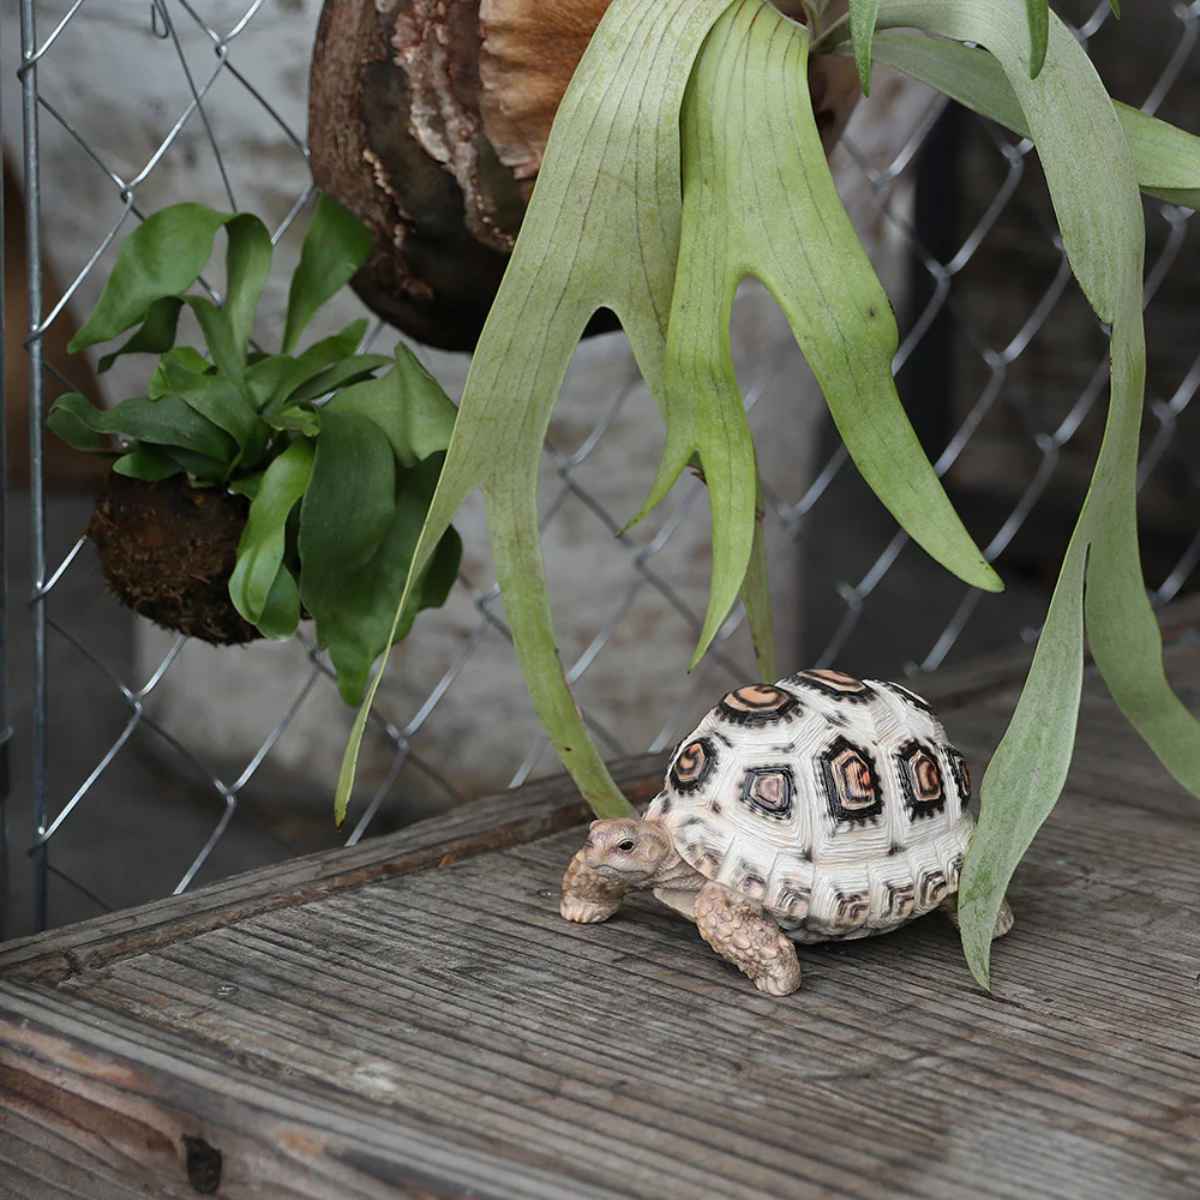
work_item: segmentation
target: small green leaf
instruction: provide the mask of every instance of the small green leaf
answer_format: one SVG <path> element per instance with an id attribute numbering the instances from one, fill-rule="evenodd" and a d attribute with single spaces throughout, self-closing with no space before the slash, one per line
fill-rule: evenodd
<path id="1" fill-rule="evenodd" d="M 227 485 L 228 489 L 231 493 L 244 496 L 253 501 L 259 492 L 265 471 L 261 470 L 231 480 Z"/>
<path id="2" fill-rule="evenodd" d="M 390 356 L 377 354 L 353 355 L 331 367 L 296 389 L 286 398 L 294 404 L 303 404 L 320 398 L 341 388 L 356 384 L 370 378 L 374 371 L 393 362 Z"/>
<path id="3" fill-rule="evenodd" d="M 289 407 L 265 417 L 265 423 L 270 427 L 277 430 L 299 433 L 308 437 L 316 437 L 320 431 L 320 417 L 317 412 L 296 406 Z"/>
<path id="4" fill-rule="evenodd" d="M 108 431 L 123 434 L 141 441 L 184 448 L 220 462 L 231 462 L 236 452 L 233 440 L 213 423 L 196 412 L 180 398 L 168 395 L 155 402 L 143 397 L 137 397 L 124 401 L 102 416 L 103 422 Z"/>
<path id="5" fill-rule="evenodd" d="M 390 447 L 377 424 L 358 414 L 326 411 L 322 415 L 322 427 L 311 478 L 302 506 L 299 549 L 303 568 L 301 582 L 305 603 L 320 625 L 323 612 L 335 605 L 343 575 L 359 568 L 374 555 L 393 520 L 396 464 Z"/>
<path id="6" fill-rule="evenodd" d="M 165 444 L 161 447 L 162 453 L 178 464 L 191 480 L 208 485 L 216 485 L 223 484 L 229 472 L 229 464 L 195 452 L 186 448 Z"/>
<path id="7" fill-rule="evenodd" d="M 291 356 L 279 355 L 267 356 L 248 366 L 243 380 L 255 407 L 261 414 L 266 412 L 276 392 L 283 390 L 288 381 L 290 375 L 298 371 L 297 364 L 299 360 Z M 284 395 L 280 401 L 280 405 L 287 399 Z M 288 392 L 294 389 L 288 387 Z"/>
<path id="8" fill-rule="evenodd" d="M 245 620 L 258 626 L 268 636 L 286 636 L 296 628 L 294 620 L 286 635 L 271 634 L 260 624 L 268 607 L 284 557 L 286 525 L 289 514 L 304 494 L 309 484 L 313 469 L 314 445 L 304 439 L 294 442 L 272 462 L 263 474 L 256 490 L 239 544 L 235 568 L 229 582 L 229 595 L 235 607 Z M 286 582 L 278 587 L 286 592 Z"/>
<path id="9" fill-rule="evenodd" d="M 119 357 L 133 353 L 148 353 L 161 354 L 170 350 L 174 343 L 182 300 L 174 296 L 166 296 L 151 304 L 138 331 L 117 350 L 102 357 L 99 361 L 97 371 L 102 374 L 109 370 Z"/>
<path id="10" fill-rule="evenodd" d="M 1026 7 L 1031 47 L 1029 73 L 1030 79 L 1036 79 L 1043 68 L 1047 52 L 1049 28 L 1049 0 L 1026 0 Z"/>
<path id="11" fill-rule="evenodd" d="M 67 393 L 57 399 L 46 416 L 46 428 L 74 449 L 87 452 L 106 451 L 112 447 L 109 438 L 94 428 L 91 415 L 95 412 L 86 397 L 79 393 Z"/>
<path id="12" fill-rule="evenodd" d="M 1120 20 L 1121 14 L 1119 0 L 1109 0 L 1110 8 L 1116 18 Z"/>
<path id="13" fill-rule="evenodd" d="M 253 331 L 256 310 L 270 267 L 273 248 L 268 230 L 259 218 L 250 214 L 243 214 L 234 218 L 225 226 L 228 243 L 226 260 L 227 276 L 224 310 L 237 357 L 243 360 Z"/>
<path id="14" fill-rule="evenodd" d="M 348 282 L 370 254 L 374 241 L 372 234 L 355 216 L 329 196 L 321 195 L 303 244 L 300 262 L 291 280 L 282 349 L 286 355 L 293 351 L 301 334 L 320 307 Z"/>
<path id="15" fill-rule="evenodd" d="M 269 431 L 236 385 L 221 374 L 198 374 L 188 369 L 179 358 L 169 359 L 165 357 L 160 364 L 161 373 L 156 386 L 167 388 L 164 394 L 178 396 L 195 411 L 232 436 L 243 453 L 242 460 L 249 462 L 254 453 L 261 454 Z"/>
<path id="16" fill-rule="evenodd" d="M 156 400 L 173 390 L 170 380 L 179 371 L 202 376 L 213 370 L 212 365 L 197 351 L 189 347 L 179 347 L 169 351 L 162 356 L 148 384 L 147 393 L 150 399 Z"/>
<path id="17" fill-rule="evenodd" d="M 398 346 L 395 368 L 386 375 L 342 390 L 321 411 L 356 413 L 370 419 L 385 433 L 400 464 L 407 467 L 447 448 L 453 430 L 456 412 L 453 402 L 406 348 Z"/>
<path id="18" fill-rule="evenodd" d="M 318 641 L 327 648 L 337 672 L 339 691 L 349 704 L 361 702 L 372 664 L 389 644 L 393 613 L 404 589 L 414 549 L 441 464 L 439 455 L 409 469 L 399 469 L 396 474 L 396 504 L 385 536 L 370 559 L 355 567 L 340 567 L 334 578 L 319 570 L 314 578 L 312 558 L 304 558 L 305 522 L 308 516 L 308 499 L 301 517 L 302 591 L 305 605 L 317 622 Z M 448 529 L 441 539 L 428 565 L 411 590 L 393 640 L 405 637 L 420 609 L 442 604 L 456 577 L 462 548 L 456 531 Z"/>
<path id="19" fill-rule="evenodd" d="M 353 356 L 366 331 L 368 321 L 358 318 L 336 334 L 315 343 L 298 356 L 278 355 L 262 359 L 249 368 L 246 375 L 246 384 L 260 412 L 269 413 L 285 406 L 297 390 L 339 363 Z"/>
<path id="20" fill-rule="evenodd" d="M 300 615 L 300 604 L 298 588 L 294 578 L 286 565 L 281 564 L 272 583 L 270 591 L 256 626 L 265 637 L 276 640 L 283 640 L 291 637 L 298 627 Z"/>
<path id="21" fill-rule="evenodd" d="M 864 97 L 870 95 L 872 55 L 872 46 L 879 6 L 879 0 L 850 0 L 849 12 L 850 26 L 856 64 Z"/>
<path id="22" fill-rule="evenodd" d="M 208 420 L 196 413 L 179 396 L 167 395 L 156 401 L 143 396 L 127 399 L 108 411 L 96 410 L 80 393 L 72 393 L 60 398 L 54 408 L 62 410 L 95 433 L 118 434 L 150 444 L 184 448 L 214 461 L 229 464 L 237 451 L 233 439 Z"/>
<path id="23" fill-rule="evenodd" d="M 199 323 L 214 364 L 220 372 L 241 386 L 246 370 L 244 353 L 240 350 L 226 310 L 218 307 L 205 296 L 184 296 L 184 302 L 191 308 Z"/>
<path id="24" fill-rule="evenodd" d="M 195 203 L 181 203 L 155 213 L 125 240 L 95 310 L 68 346 L 72 353 L 112 338 L 144 319 L 151 305 L 164 297 L 180 295 L 195 282 L 211 255 L 215 234 L 231 217 Z"/>
<path id="25" fill-rule="evenodd" d="M 115 461 L 112 468 L 115 473 L 132 478 L 150 482 L 157 482 L 181 473 L 182 467 L 165 453 L 153 446 L 138 444 L 132 450 Z"/>

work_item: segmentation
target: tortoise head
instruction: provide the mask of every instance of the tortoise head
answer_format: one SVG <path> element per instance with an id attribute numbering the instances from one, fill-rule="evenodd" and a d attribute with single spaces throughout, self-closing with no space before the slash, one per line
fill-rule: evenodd
<path id="1" fill-rule="evenodd" d="M 602 875 L 619 880 L 631 887 L 637 887 L 651 880 L 672 855 L 673 848 L 667 832 L 656 822 L 625 818 L 592 821 L 583 849 L 583 857 L 587 866 Z"/>

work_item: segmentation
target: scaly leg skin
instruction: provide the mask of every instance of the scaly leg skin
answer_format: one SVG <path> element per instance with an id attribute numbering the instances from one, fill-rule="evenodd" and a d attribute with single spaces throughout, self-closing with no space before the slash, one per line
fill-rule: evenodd
<path id="1" fill-rule="evenodd" d="M 1003 937 L 1014 927 L 1014 916 L 1009 904 L 1006 899 L 1002 904 L 998 914 L 993 932 L 993 940 Z M 958 894 L 955 893 L 942 902 L 939 908 L 947 917 L 955 928 L 959 929 L 958 911 Z"/>
<path id="2" fill-rule="evenodd" d="M 710 881 L 703 886 L 696 896 L 694 908 L 696 924 L 702 937 L 719 954 L 748 976 L 758 989 L 768 994 L 778 996 L 788 995 L 799 988 L 801 980 L 800 966 L 793 943 L 784 935 L 775 921 L 764 913 L 760 907 L 720 884 Z"/>
<path id="3" fill-rule="evenodd" d="M 582 850 L 572 858 L 563 877 L 560 910 L 562 916 L 569 921 L 580 923 L 597 923 L 606 920 L 616 912 L 628 888 L 618 880 L 601 874 L 585 864 Z"/>

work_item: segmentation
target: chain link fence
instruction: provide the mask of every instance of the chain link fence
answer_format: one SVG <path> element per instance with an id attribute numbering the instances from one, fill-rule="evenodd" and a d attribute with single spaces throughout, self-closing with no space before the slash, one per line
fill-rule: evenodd
<path id="1" fill-rule="evenodd" d="M 998 599 L 964 588 L 924 559 L 868 493 L 817 408 L 797 416 L 795 393 L 810 385 L 794 344 L 755 341 L 757 314 L 743 327 L 738 369 L 764 460 L 766 508 L 785 663 L 913 674 L 1033 635 L 1098 445 L 1108 387 L 1105 332 L 1073 285 L 1031 144 L 921 91 L 906 132 L 875 153 L 851 134 L 837 154 L 840 171 L 866 199 L 855 215 L 907 270 L 896 368 L 917 430 L 984 550 L 1011 585 Z M 205 153 L 213 201 L 237 209 L 248 162 L 233 160 L 208 109 L 215 90 L 229 89 L 277 134 L 303 168 L 304 136 L 254 78 L 242 47 L 265 16 L 263 0 L 244 7 L 168 0 L 119 7 L 137 51 L 174 70 L 180 104 L 131 171 L 79 126 L 73 29 L 93 4 L 20 2 L 24 185 L 29 253 L 31 644 L 30 710 L 32 831 L 15 830 L 16 886 L 31 889 L 33 925 L 45 927 L 52 876 L 100 910 L 111 903 L 87 862 L 64 872 L 55 848 L 69 832 L 85 840 L 116 827 L 128 872 L 150 853 L 144 829 L 120 826 L 127 797 L 105 792 L 114 762 L 146 743 L 162 750 L 163 771 L 190 777 L 207 797 L 177 870 L 175 893 L 230 869 L 213 855 L 237 833 L 273 758 L 318 698 L 333 695 L 332 671 L 317 647 L 300 635 L 305 670 L 263 700 L 258 744 L 231 769 L 222 754 L 205 755 L 153 702 L 188 666 L 183 638 L 137 675 L 80 626 L 80 587 L 63 599 L 86 565 L 85 538 L 60 546 L 48 541 L 43 470 L 43 412 L 58 391 L 71 387 L 72 363 L 47 360 L 45 335 L 96 283 L 122 235 L 163 203 L 200 197 L 171 191 L 171 156 Z M 609 757 L 668 747 L 727 684 L 755 674 L 742 614 L 734 612 L 696 676 L 684 679 L 682 653 L 660 665 L 675 681 L 649 693 L 635 681 L 648 666 L 644 633 L 670 621 L 682 646 L 699 632 L 707 565 L 700 550 L 708 514 L 702 484 L 688 477 L 646 529 L 618 532 L 640 497 L 624 478 L 616 428 L 655 421 L 632 374 L 601 396 L 568 397 L 552 429 L 543 478 L 543 528 L 577 551 L 565 566 L 549 558 L 550 575 L 592 573 L 609 581 L 602 602 L 557 613 L 569 675 L 600 747 Z M 380 763 L 341 836 L 350 843 L 406 816 L 406 795 L 422 788 L 451 804 L 495 780 L 516 785 L 556 765 L 519 689 L 498 590 L 491 581 L 476 509 L 469 511 L 462 582 L 446 612 L 424 615 L 411 635 L 419 647 L 443 621 L 455 631 L 446 652 L 401 659 L 404 685 L 373 716 L 370 736 Z M 1147 296 L 1151 370 L 1141 477 L 1148 585 L 1161 604 L 1196 582 L 1200 552 L 1194 398 L 1200 379 L 1190 284 L 1200 260 L 1191 212 L 1150 200 Z M 1062 7 L 1117 96 L 1193 129 L 1200 98 L 1200 3 L 1165 5 L 1153 17 L 1130 11 L 1119 29 L 1106 1 Z M 123 715 L 112 742 L 79 778 L 51 776 L 57 748 L 75 735 L 52 720 L 55 697 L 77 686 L 78 672 L 102 679 L 99 704 Z M 46 287 L 42 213 L 58 188 L 86 199 L 76 219 L 91 233 L 91 250 L 59 291 Z M 504 659 L 504 681 L 481 694 L 512 698 L 485 718 L 514 730 L 486 780 L 456 769 L 457 748 L 480 703 L 478 685 Z M 770 453 L 772 432 L 797 419 L 811 428 L 812 462 Z M 145 132 L 114 68 L 103 103 L 134 141 Z M 39 130 L 48 124 L 73 147 L 73 175 L 44 171 Z M 312 197 L 307 187 L 286 198 L 272 237 L 287 246 Z M 257 646 L 235 659 L 246 689 L 258 688 L 273 661 Z M 622 663 L 599 689 L 597 663 Z M 395 335 L 377 324 L 371 336 L 377 349 Z M 114 606 L 90 580 L 90 603 Z M 1120 53 L 1137 30 L 1144 31 L 1136 53 Z M 261 860 L 298 848 L 285 839 Z"/>

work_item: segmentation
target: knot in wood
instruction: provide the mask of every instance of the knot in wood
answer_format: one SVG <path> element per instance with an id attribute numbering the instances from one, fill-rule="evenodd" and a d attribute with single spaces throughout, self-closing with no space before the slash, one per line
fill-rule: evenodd
<path id="1" fill-rule="evenodd" d="M 182 1138 L 186 1157 L 185 1162 L 187 1177 L 192 1189 L 200 1194 L 209 1195 L 215 1194 L 220 1187 L 222 1171 L 222 1153 L 201 1138 L 186 1135 Z"/>

